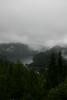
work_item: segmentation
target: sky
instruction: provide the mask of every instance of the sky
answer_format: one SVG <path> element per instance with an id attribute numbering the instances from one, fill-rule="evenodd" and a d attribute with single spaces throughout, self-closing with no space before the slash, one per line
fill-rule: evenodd
<path id="1" fill-rule="evenodd" d="M 67 0 L 0 0 L 0 43 L 17 42 L 28 44 L 31 46 L 52 46 L 58 44 L 67 44 Z"/>

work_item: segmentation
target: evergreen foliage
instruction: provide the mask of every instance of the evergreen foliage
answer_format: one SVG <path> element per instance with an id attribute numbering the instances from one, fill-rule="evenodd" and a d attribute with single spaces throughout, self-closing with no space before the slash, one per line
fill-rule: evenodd
<path id="1" fill-rule="evenodd" d="M 35 64 L 32 63 L 32 65 L 30 69 L 28 66 L 26 66 L 19 61 L 18 61 L 15 63 L 10 62 L 4 59 L 0 59 L 0 100 L 66 100 L 67 98 L 67 72 L 66 74 L 67 70 L 67 64 L 65 60 L 63 59 L 62 54 L 60 51 L 57 56 L 56 53 L 52 53 L 50 57 L 50 59 L 47 65 L 43 65 L 45 64 L 43 63 L 42 69 L 43 67 L 43 70 L 39 70 L 39 73 L 35 68 Z M 42 58 L 40 63 L 40 59 L 38 64 L 41 66 L 42 63 Z M 44 61 L 44 58 L 43 60 Z"/>

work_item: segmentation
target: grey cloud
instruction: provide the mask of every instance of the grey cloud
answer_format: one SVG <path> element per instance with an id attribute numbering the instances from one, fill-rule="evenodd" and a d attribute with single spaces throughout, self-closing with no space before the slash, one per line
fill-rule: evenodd
<path id="1" fill-rule="evenodd" d="M 32 45 L 32 44 L 34 45 L 38 44 L 36 45 L 54 45 L 60 42 L 65 42 L 66 44 L 67 36 L 67 1 L 65 0 L 0 0 L 0 42 L 20 42 Z"/>

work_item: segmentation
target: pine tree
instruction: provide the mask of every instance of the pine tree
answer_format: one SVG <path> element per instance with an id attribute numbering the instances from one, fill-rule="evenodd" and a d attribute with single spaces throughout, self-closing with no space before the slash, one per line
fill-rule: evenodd
<path id="1" fill-rule="evenodd" d="M 58 83 L 60 83 L 64 81 L 65 68 L 63 64 L 63 59 L 61 51 L 58 53 L 58 71 L 57 69 L 58 75 Z"/>
<path id="2" fill-rule="evenodd" d="M 52 88 L 53 87 L 57 84 L 57 75 L 56 77 L 57 73 L 57 69 L 56 62 L 56 57 L 55 53 L 52 53 L 50 59 L 50 61 L 47 73 L 47 81 L 48 87 Z"/>

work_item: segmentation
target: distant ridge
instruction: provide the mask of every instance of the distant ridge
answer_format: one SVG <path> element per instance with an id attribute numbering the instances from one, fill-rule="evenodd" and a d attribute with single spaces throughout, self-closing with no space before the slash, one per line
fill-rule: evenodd
<path id="1" fill-rule="evenodd" d="M 6 43 L 8 44 L 4 43 L 2 44 L 0 44 L 0 58 L 4 59 L 2 58 L 7 59 L 13 61 L 15 61 L 20 60 L 24 62 L 27 61 L 31 60 L 33 56 L 37 54 L 37 51 L 34 50 L 27 45 L 26 44 L 16 43 Z"/>
<path id="2" fill-rule="evenodd" d="M 35 56 L 38 56 L 42 54 L 45 60 L 47 58 L 48 60 L 48 56 L 53 52 L 57 52 L 62 51 L 64 58 L 67 58 L 67 45 L 57 45 L 53 47 L 48 47 L 50 48 L 46 47 L 43 47 L 37 50 L 36 50 L 32 48 L 28 45 L 20 43 L 4 43 L 0 44 L 0 58 L 5 59 L 12 61 L 16 61 L 19 60 L 24 62 L 25 63 L 30 63 Z"/>

